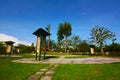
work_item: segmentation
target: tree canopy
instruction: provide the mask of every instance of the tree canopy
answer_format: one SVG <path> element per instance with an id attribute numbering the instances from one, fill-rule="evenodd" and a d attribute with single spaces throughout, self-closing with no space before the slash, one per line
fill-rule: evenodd
<path id="1" fill-rule="evenodd" d="M 67 37 L 71 35 L 72 33 L 72 28 L 70 23 L 68 22 L 63 22 L 65 23 L 60 23 L 58 29 L 57 36 L 59 37 L 57 37 L 59 44 L 64 38 L 65 40 L 65 51 L 66 53 L 67 43 Z"/>
<path id="2" fill-rule="evenodd" d="M 95 26 L 91 31 L 90 36 L 91 34 L 91 41 L 96 44 L 97 44 L 97 47 L 98 45 L 101 49 L 101 53 L 104 55 L 103 49 L 104 43 L 105 43 L 107 39 L 111 39 L 115 36 L 113 36 L 113 32 L 112 32 L 106 28 L 104 27 L 99 26 Z"/>

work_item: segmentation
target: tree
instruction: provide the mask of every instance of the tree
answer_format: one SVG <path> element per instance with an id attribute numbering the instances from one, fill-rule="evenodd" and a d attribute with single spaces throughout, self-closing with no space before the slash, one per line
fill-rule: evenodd
<path id="1" fill-rule="evenodd" d="M 57 44 L 53 39 L 51 42 L 51 50 L 53 51 L 57 51 Z"/>
<path id="2" fill-rule="evenodd" d="M 50 50 L 50 34 L 48 37 L 48 43 L 47 41 L 48 46 L 48 50 Z M 50 27 L 51 29 L 50 25 L 51 27 L 50 23 L 49 25 L 47 25 L 46 29 L 48 32 L 49 34 L 50 32 Z"/>
<path id="3" fill-rule="evenodd" d="M 105 46 L 105 50 L 110 53 L 110 55 L 116 56 L 120 56 L 120 44 L 118 43 L 116 43 L 112 44 L 114 43 L 107 45 Z"/>
<path id="4" fill-rule="evenodd" d="M 91 34 L 91 41 L 97 44 L 97 47 L 98 45 L 101 51 L 102 55 L 104 55 L 103 47 L 105 42 L 106 42 L 107 39 L 111 39 L 113 37 L 113 33 L 111 31 L 104 27 L 96 26 L 91 30 L 90 36 Z"/>
<path id="5" fill-rule="evenodd" d="M 112 35 L 113 34 L 111 38 L 112 40 L 112 44 L 114 44 L 116 40 L 116 33 L 113 33 L 112 31 Z"/>
<path id="6" fill-rule="evenodd" d="M 0 54 L 5 54 L 6 52 L 6 47 L 4 43 L 2 42 L 0 42 Z"/>
<path id="7" fill-rule="evenodd" d="M 85 40 L 84 40 L 80 42 L 78 46 L 80 52 L 89 52 L 89 45 L 87 41 Z"/>
<path id="8" fill-rule="evenodd" d="M 71 40 L 72 40 L 72 45 L 74 50 L 77 51 L 78 51 L 78 47 L 76 47 L 80 44 L 81 40 L 80 41 L 79 36 L 73 36 Z"/>
<path id="9" fill-rule="evenodd" d="M 33 42 L 30 47 L 30 50 L 33 52 L 31 53 L 35 52 L 35 47 Z"/>
<path id="10" fill-rule="evenodd" d="M 67 37 L 69 37 L 72 33 L 71 34 L 72 29 L 71 24 L 69 22 L 65 22 L 62 24 L 61 22 L 59 25 L 57 34 L 58 38 L 56 39 L 58 39 L 58 43 L 62 43 L 61 42 L 64 38 L 65 44 L 65 52 L 66 54 L 66 50 L 68 45 L 67 41 Z M 60 46 L 59 45 L 59 47 L 60 47 Z"/>
<path id="11" fill-rule="evenodd" d="M 33 53 L 31 52 L 35 51 L 34 44 L 32 42 L 31 46 L 26 45 L 22 44 L 18 44 L 19 50 L 20 48 L 20 53 Z"/>

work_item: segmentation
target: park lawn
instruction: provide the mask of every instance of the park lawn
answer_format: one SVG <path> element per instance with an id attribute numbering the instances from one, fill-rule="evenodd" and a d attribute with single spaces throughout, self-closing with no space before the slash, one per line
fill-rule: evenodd
<path id="1" fill-rule="evenodd" d="M 74 58 L 87 58 L 92 56 L 88 55 L 65 55 L 65 58 L 71 58 L 69 59 Z"/>
<path id="2" fill-rule="evenodd" d="M 34 55 L 30 53 L 22 53 L 24 54 L 19 54 L 24 58 L 35 58 L 36 57 L 34 53 Z"/>
<path id="3" fill-rule="evenodd" d="M 120 63 L 112 63 L 110 64 L 62 64 L 57 68 L 55 74 L 54 72 L 53 76 L 52 80 L 120 80 Z"/>
<path id="4" fill-rule="evenodd" d="M 36 54 L 24 53 L 23 54 L 19 54 L 24 58 L 36 58 Z M 46 54 L 46 59 L 51 58 L 59 58 L 59 56 L 58 55 L 54 55 Z M 41 56 L 43 59 L 44 55 L 44 54 L 42 54 Z M 37 58 L 39 58 L 39 55 L 37 55 Z"/>
<path id="5" fill-rule="evenodd" d="M 48 65 L 49 64 L 32 64 L 18 63 L 11 62 L 11 60 L 16 59 L 14 58 L 0 58 L 0 80 L 27 80 L 28 77 L 33 74 L 38 70 L 41 68 L 42 68 Z"/>

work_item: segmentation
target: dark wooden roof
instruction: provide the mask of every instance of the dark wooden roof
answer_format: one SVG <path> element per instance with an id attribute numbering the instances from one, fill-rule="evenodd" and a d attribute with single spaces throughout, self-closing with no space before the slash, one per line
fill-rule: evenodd
<path id="1" fill-rule="evenodd" d="M 96 47 L 93 45 L 88 46 L 91 48 L 92 48 Z"/>
<path id="2" fill-rule="evenodd" d="M 7 41 L 4 43 L 8 44 L 12 44 L 16 42 L 11 41 Z"/>
<path id="3" fill-rule="evenodd" d="M 51 34 L 49 33 L 43 29 L 41 28 L 40 28 L 33 33 L 33 34 L 37 36 L 41 36 L 45 37 Z"/>

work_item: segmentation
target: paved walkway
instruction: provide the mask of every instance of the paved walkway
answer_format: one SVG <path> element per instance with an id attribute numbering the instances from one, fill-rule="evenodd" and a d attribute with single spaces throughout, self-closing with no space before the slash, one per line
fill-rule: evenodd
<path id="1" fill-rule="evenodd" d="M 59 64 L 50 64 L 50 65 L 46 67 L 41 69 L 35 73 L 35 74 L 30 76 L 28 79 L 29 80 L 51 80 L 52 78 L 53 73 L 54 73 L 57 66 L 59 66 Z"/>
<path id="2" fill-rule="evenodd" d="M 54 64 L 58 64 L 56 63 L 63 64 L 98 64 L 109 63 L 116 62 L 120 62 L 120 58 L 114 58 L 100 57 L 96 57 L 82 58 L 64 58 L 63 56 L 59 58 L 53 58 L 45 60 L 40 61 L 36 60 L 34 59 L 36 58 L 27 58 L 23 59 L 13 60 L 12 62 L 28 63 L 41 63 Z"/>
<path id="3" fill-rule="evenodd" d="M 55 70 L 59 65 L 59 63 L 65 58 L 62 57 L 60 58 L 55 62 L 57 63 L 53 63 L 46 67 L 41 69 L 35 73 L 35 74 L 30 76 L 29 78 L 28 76 L 28 80 L 51 80 L 52 78 L 53 73 L 54 75 Z"/>

